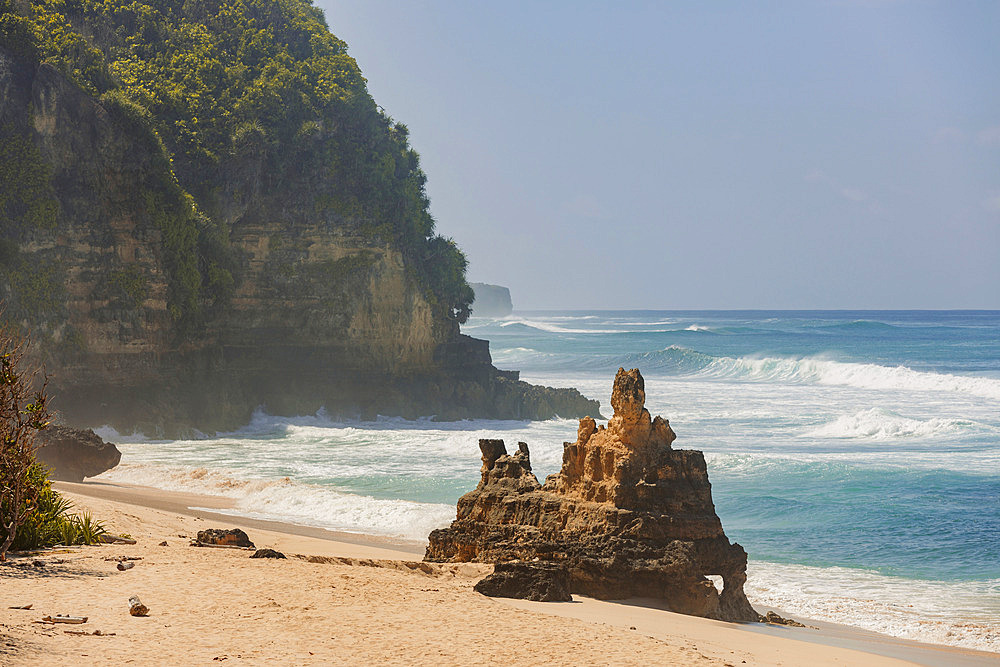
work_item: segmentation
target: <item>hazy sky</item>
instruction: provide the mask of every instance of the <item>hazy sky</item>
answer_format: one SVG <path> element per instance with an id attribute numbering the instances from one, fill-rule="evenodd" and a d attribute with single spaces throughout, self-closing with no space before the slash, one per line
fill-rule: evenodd
<path id="1" fill-rule="evenodd" d="M 510 286 L 516 308 L 1000 308 L 1000 3 L 891 1 L 687 2 L 522 2 L 315 0 L 325 10 L 332 32 L 348 43 L 376 100 L 393 118 L 406 124 L 429 178 L 428 192 L 439 232 L 456 240 L 470 259 L 469 279 Z"/>

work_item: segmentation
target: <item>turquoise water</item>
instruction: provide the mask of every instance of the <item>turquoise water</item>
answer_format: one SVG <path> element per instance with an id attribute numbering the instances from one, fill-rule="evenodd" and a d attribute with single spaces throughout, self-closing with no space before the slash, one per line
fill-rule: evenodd
<path id="1" fill-rule="evenodd" d="M 679 437 L 674 446 L 705 451 L 717 509 L 729 536 L 744 545 L 752 558 L 748 591 L 753 601 L 810 617 L 846 622 L 902 636 L 1000 651 L 1000 316 L 999 312 L 520 312 L 502 320 L 471 319 L 464 333 L 489 340 L 497 367 L 521 370 L 523 380 L 555 386 L 574 386 L 606 406 L 617 367 L 639 367 L 646 379 L 648 409 L 669 419 Z M 260 412 L 244 430 L 201 440 L 126 444 L 123 465 L 105 477 L 155 486 L 226 494 L 237 500 L 237 513 L 417 539 L 454 517 L 454 501 L 478 482 L 480 436 L 528 441 L 539 478 L 558 470 L 563 440 L 575 439 L 575 421 L 444 423 L 387 419 L 363 423 L 335 422 L 322 414 L 286 419 Z"/>

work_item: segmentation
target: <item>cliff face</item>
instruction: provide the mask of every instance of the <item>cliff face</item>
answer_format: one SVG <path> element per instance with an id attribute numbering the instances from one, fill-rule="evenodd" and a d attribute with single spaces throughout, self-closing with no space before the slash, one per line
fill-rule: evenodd
<path id="1" fill-rule="evenodd" d="M 532 471 L 527 444 L 519 442 L 519 451 L 509 456 L 502 440 L 481 440 L 483 478 L 475 490 L 459 498 L 457 518 L 449 528 L 431 532 L 425 561 L 525 562 L 519 570 L 530 570 L 536 561 L 542 570 L 534 574 L 502 570 L 499 582 L 483 581 L 486 588 L 535 590 L 537 585 L 516 586 L 518 578 L 556 583 L 551 574 L 557 567 L 568 574 L 568 591 L 605 599 L 637 597 L 661 598 L 676 612 L 734 621 L 757 621 L 759 617 L 745 597 L 747 554 L 740 545 L 729 543 L 714 507 L 704 457 L 700 451 L 671 449 L 675 435 L 666 419 L 652 418 L 644 406 L 644 382 L 638 370 L 618 370 L 611 401 L 615 412 L 605 428 L 588 417 L 580 420 L 577 441 L 565 443 L 562 469 L 540 485 Z M 725 585 L 720 592 L 704 575 L 720 575 Z"/>
<path id="2" fill-rule="evenodd" d="M 128 97 L 134 89 L 80 80 L 18 47 L 22 42 L 12 33 L 0 36 L 0 286 L 5 318 L 32 334 L 32 357 L 46 367 L 56 407 L 70 423 L 167 434 L 235 428 L 247 422 L 258 405 L 276 414 L 305 414 L 324 406 L 333 415 L 372 417 L 377 413 L 407 416 L 541 418 L 597 412 L 597 405 L 573 391 L 532 387 L 492 367 L 487 343 L 459 334 L 464 295 L 464 260 L 453 244 L 433 235 L 415 154 L 405 146 L 405 132 L 377 113 L 351 58 L 321 53 L 356 90 L 317 108 L 315 120 L 295 120 L 297 131 L 286 141 L 275 138 L 291 120 L 280 117 L 267 127 L 252 119 L 237 126 L 223 158 L 200 146 L 185 148 L 184 120 L 168 121 Z M 121 52 L 110 69 L 120 73 L 134 51 L 117 42 L 128 25 L 109 32 L 105 4 L 83 2 L 88 12 L 70 18 L 92 46 Z M 4 30 L 25 16 L 44 16 L 45 4 L 0 2 Z M 319 39 L 313 24 L 311 42 L 334 54 L 343 44 Z M 153 27 L 175 25 L 180 5 Z M 294 93 L 273 83 L 278 94 Z"/>

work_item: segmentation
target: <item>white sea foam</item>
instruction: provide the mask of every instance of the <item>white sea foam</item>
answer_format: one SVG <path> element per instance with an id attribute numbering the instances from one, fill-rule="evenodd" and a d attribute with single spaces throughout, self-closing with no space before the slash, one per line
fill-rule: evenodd
<path id="1" fill-rule="evenodd" d="M 703 377 L 729 378 L 767 382 L 811 383 L 879 390 L 954 392 L 1000 400 L 1000 379 L 916 371 L 904 366 L 891 367 L 872 364 L 842 362 L 813 358 L 792 359 L 780 358 L 745 358 L 717 357 L 697 373 Z"/>
<path id="2" fill-rule="evenodd" d="M 339 492 L 327 487 L 298 483 L 287 478 L 271 479 L 241 479 L 233 475 L 213 470 L 175 466 L 123 463 L 95 478 L 171 490 L 227 497 L 235 500 L 235 508 L 228 510 L 211 510 L 234 515 L 268 519 L 321 527 L 342 531 L 385 535 L 417 540 L 424 540 L 432 529 L 446 525 L 454 518 L 455 510 L 451 505 L 384 499 Z"/>
<path id="3" fill-rule="evenodd" d="M 517 326 L 518 325 L 541 331 L 552 333 L 587 334 L 604 334 L 627 333 L 627 330 L 606 328 L 596 329 L 590 329 L 570 328 L 547 321 L 522 319 L 513 319 L 501 321 L 500 326 L 505 327 Z"/>
<path id="4" fill-rule="evenodd" d="M 96 434 L 106 441 L 117 443 L 129 443 L 148 442 L 149 438 L 143 433 L 138 431 L 134 431 L 130 434 L 124 434 L 120 433 L 113 427 L 109 425 L 104 425 L 93 429 Z"/>
<path id="5" fill-rule="evenodd" d="M 921 420 L 904 417 L 888 410 L 877 408 L 873 408 L 848 415 L 843 415 L 830 422 L 809 430 L 802 434 L 805 437 L 840 438 L 856 438 L 880 440 L 903 438 L 940 436 L 976 431 L 984 432 L 997 431 L 993 427 L 970 420 L 949 418 L 935 418 Z"/>
<path id="6" fill-rule="evenodd" d="M 750 560 L 745 590 L 751 602 L 759 607 L 775 607 L 792 615 L 850 625 L 902 638 L 996 652 L 1000 649 L 1000 579 L 961 582 L 916 580 L 884 576 L 874 572 L 836 567 L 825 568 L 760 562 Z"/>
<path id="7" fill-rule="evenodd" d="M 963 452 L 959 455 L 952 451 L 903 451 L 898 454 L 880 449 L 872 451 L 790 451 L 759 453 L 738 453 L 706 452 L 705 456 L 711 475 L 718 471 L 724 474 L 774 478 L 780 475 L 795 472 L 807 472 L 816 478 L 852 467 L 862 471 L 883 470 L 900 471 L 904 470 L 947 471 L 985 478 L 1000 475 L 1000 450 Z"/>
<path id="8" fill-rule="evenodd" d="M 659 350 L 621 355 L 581 355 L 570 353 L 543 353 L 531 348 L 521 347 L 495 350 L 494 357 L 503 363 L 519 365 L 528 369 L 523 375 L 565 368 L 575 374 L 612 370 L 620 366 L 639 367 L 648 378 L 658 374 L 699 379 L 782 384 L 812 384 L 849 387 L 878 391 L 944 392 L 1000 400 L 1000 377 L 968 376 L 914 370 L 905 366 L 889 366 L 838 361 L 817 357 L 794 358 L 713 356 L 678 345 L 671 345 Z M 696 324 L 684 329 L 690 331 L 712 331 Z M 573 383 L 577 378 L 567 378 L 565 382 Z"/>

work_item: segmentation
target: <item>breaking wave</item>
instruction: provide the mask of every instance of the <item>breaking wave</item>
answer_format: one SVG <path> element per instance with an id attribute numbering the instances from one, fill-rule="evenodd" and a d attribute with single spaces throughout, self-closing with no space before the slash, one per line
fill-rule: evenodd
<path id="1" fill-rule="evenodd" d="M 859 438 L 880 440 L 889 439 L 951 435 L 973 431 L 987 432 L 996 431 L 993 427 L 970 420 L 942 418 L 933 418 L 926 420 L 921 420 L 904 417 L 893 412 L 879 408 L 872 408 L 849 415 L 845 415 L 802 434 L 806 437 L 844 438 Z"/>
<path id="2" fill-rule="evenodd" d="M 339 492 L 330 488 L 296 482 L 287 477 L 276 479 L 243 479 L 215 470 L 151 464 L 124 463 L 94 478 L 100 480 L 120 482 L 176 491 L 226 497 L 235 500 L 233 508 L 213 512 L 320 527 L 340 531 L 382 535 L 424 541 L 431 530 L 447 525 L 454 517 L 454 505 L 385 499 Z"/>
<path id="3" fill-rule="evenodd" d="M 996 378 L 918 371 L 902 365 L 893 367 L 868 363 L 842 362 L 822 358 L 740 357 L 715 356 L 677 345 L 672 345 L 661 350 L 621 355 L 594 355 L 585 357 L 573 354 L 545 353 L 526 348 L 499 350 L 494 355 L 498 363 L 509 365 L 519 364 L 541 369 L 579 369 L 583 367 L 593 371 L 613 370 L 620 366 L 640 368 L 643 372 L 711 379 L 792 384 L 816 384 L 880 390 L 951 392 L 1000 400 L 1000 379 Z"/>

